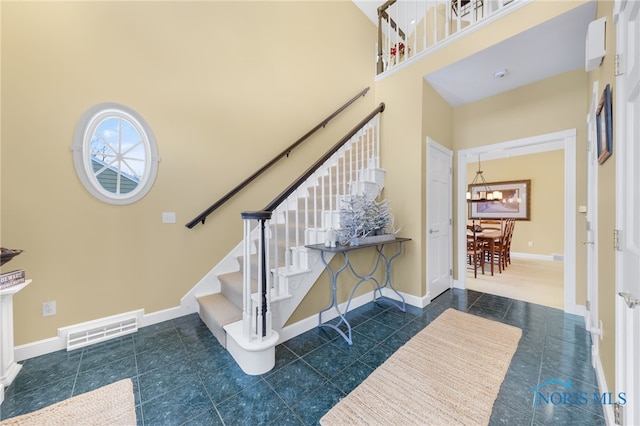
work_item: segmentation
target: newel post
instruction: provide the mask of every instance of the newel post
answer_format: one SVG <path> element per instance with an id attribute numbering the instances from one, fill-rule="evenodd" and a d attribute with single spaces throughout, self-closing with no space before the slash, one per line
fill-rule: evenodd
<path id="1" fill-rule="evenodd" d="M 243 300 L 243 317 L 245 333 L 255 324 L 255 335 L 260 339 L 270 336 L 271 321 L 267 320 L 271 317 L 269 302 L 268 263 L 268 247 L 266 231 L 266 222 L 271 219 L 272 213 L 268 211 L 259 211 L 255 212 L 243 212 L 242 217 L 245 222 L 244 257 Z M 251 319 L 253 315 L 251 300 L 251 275 L 250 258 L 252 243 L 250 220 L 257 220 L 259 223 L 259 234 L 257 244 L 258 266 L 258 277 L 259 305 L 256 314 L 255 323 Z M 250 332 L 248 338 L 254 333 Z"/>

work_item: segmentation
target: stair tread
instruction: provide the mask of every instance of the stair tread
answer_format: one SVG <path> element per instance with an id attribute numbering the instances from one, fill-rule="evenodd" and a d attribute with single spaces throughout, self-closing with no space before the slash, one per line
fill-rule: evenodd
<path id="1" fill-rule="evenodd" d="M 202 296 L 197 298 L 201 311 L 205 311 L 208 316 L 215 319 L 218 324 L 222 326 L 242 319 L 242 310 L 231 301 L 222 293 L 213 294 Z"/>

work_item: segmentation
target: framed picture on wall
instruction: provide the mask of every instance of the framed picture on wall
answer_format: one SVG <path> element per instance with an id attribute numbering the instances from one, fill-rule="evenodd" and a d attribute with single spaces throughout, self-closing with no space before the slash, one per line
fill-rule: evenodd
<path id="1" fill-rule="evenodd" d="M 613 151 L 612 99 L 610 85 L 607 83 L 602 95 L 598 106 L 596 110 L 596 118 L 597 148 L 598 164 L 603 164 L 611 155 Z"/>
<path id="2" fill-rule="evenodd" d="M 469 219 L 492 219 L 513 218 L 517 220 L 530 220 L 531 198 L 531 180 L 520 180 L 518 181 L 490 182 L 486 184 L 475 184 L 468 187 L 472 200 L 481 199 L 478 201 L 469 201 Z M 503 194 L 501 200 L 484 200 L 482 194 L 487 191 L 487 186 L 493 191 L 499 191 Z"/>

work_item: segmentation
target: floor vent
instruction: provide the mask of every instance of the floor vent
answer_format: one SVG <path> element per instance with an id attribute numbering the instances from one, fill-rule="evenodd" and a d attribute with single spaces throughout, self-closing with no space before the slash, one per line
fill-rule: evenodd
<path id="1" fill-rule="evenodd" d="M 139 320 L 142 314 L 142 311 L 137 312 L 133 312 L 93 321 L 59 330 L 64 335 L 66 335 L 67 351 L 73 350 L 136 332 L 138 330 Z"/>

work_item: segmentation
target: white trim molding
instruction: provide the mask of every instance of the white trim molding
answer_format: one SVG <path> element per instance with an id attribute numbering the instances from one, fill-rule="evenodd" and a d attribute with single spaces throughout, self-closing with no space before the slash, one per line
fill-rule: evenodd
<path id="1" fill-rule="evenodd" d="M 308 317 L 293 324 L 284 327 L 279 331 L 280 337 L 278 343 L 282 343 L 288 340 L 314 328 L 318 326 L 318 314 L 316 313 Z M 414 307 L 423 308 L 431 303 L 428 297 L 418 297 L 400 292 L 403 298 L 404 296 L 406 304 Z M 373 301 L 373 292 L 367 292 L 367 293 L 352 299 L 349 305 L 350 311 Z M 397 294 L 392 291 L 385 288 L 382 293 L 384 297 L 395 300 L 400 300 Z M 324 313 L 323 320 L 330 321 L 338 316 L 334 309 Z M 347 306 L 347 302 L 344 302 L 337 307 L 343 313 Z"/>
<path id="2" fill-rule="evenodd" d="M 67 334 L 71 331 L 78 329 L 84 329 L 89 324 L 95 325 L 109 322 L 121 315 L 127 315 L 127 313 L 123 313 L 118 315 L 102 318 L 83 323 L 62 327 L 58 329 L 57 336 L 15 347 L 14 357 L 17 361 L 21 361 L 65 349 L 67 348 Z M 186 309 L 183 307 L 176 307 L 144 315 L 143 310 L 133 311 L 136 316 L 140 318 L 138 323 L 140 328 L 181 317 L 198 311 Z"/>
<path id="3" fill-rule="evenodd" d="M 564 245 L 565 249 L 564 258 L 564 311 L 573 314 L 578 314 L 582 311 L 576 303 L 576 151 L 576 129 L 569 129 L 563 131 L 535 136 L 467 149 L 458 151 L 457 193 L 458 200 L 463 200 L 462 194 L 466 194 L 467 186 L 467 164 L 477 161 L 478 155 L 482 154 L 483 159 L 496 159 L 564 149 Z M 457 288 L 466 288 L 465 236 L 466 216 L 466 203 L 459 201 L 456 214 L 457 224 L 458 260 L 457 279 L 453 285 Z"/>

